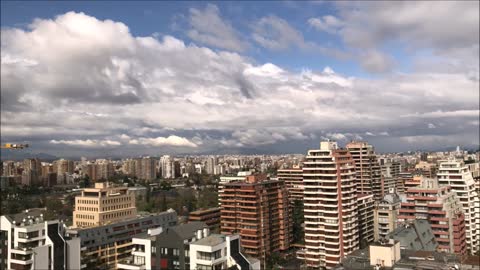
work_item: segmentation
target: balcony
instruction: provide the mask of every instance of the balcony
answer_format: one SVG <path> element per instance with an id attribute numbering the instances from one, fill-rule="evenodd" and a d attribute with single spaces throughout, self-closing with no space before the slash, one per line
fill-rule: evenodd
<path id="1" fill-rule="evenodd" d="M 439 215 L 446 215 L 446 212 L 444 211 L 433 210 L 429 210 L 428 213 L 428 214 Z"/>
<path id="2" fill-rule="evenodd" d="M 416 200 L 431 201 L 435 201 L 439 198 L 433 196 L 429 197 L 431 196 L 407 196 L 407 200 Z"/>
<path id="3" fill-rule="evenodd" d="M 10 259 L 10 262 L 15 264 L 26 265 L 31 265 L 33 263 L 33 259 L 24 260 L 16 259 Z"/>
<path id="4" fill-rule="evenodd" d="M 145 265 L 144 264 L 136 263 L 131 259 L 129 258 L 121 260 L 117 263 L 117 269 L 122 270 L 145 270 L 147 269 Z"/>

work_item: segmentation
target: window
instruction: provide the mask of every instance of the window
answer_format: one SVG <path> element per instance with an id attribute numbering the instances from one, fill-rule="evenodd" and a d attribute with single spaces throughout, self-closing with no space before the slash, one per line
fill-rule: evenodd
<path id="1" fill-rule="evenodd" d="M 211 270 L 211 266 L 207 265 L 205 265 L 197 264 L 197 265 L 196 269 L 199 270 Z"/>
<path id="2" fill-rule="evenodd" d="M 173 255 L 175 256 L 179 256 L 179 249 L 173 249 Z"/>
<path id="3" fill-rule="evenodd" d="M 206 260 L 215 260 L 221 258 L 221 250 L 218 250 L 211 253 L 205 252 L 200 252 L 202 251 L 197 252 L 197 259 Z"/>

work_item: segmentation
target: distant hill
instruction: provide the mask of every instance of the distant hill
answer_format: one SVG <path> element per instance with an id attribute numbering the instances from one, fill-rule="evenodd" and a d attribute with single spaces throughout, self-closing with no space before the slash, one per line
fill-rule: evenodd
<path id="1" fill-rule="evenodd" d="M 3 150 L 3 148 L 0 152 L 0 160 L 22 160 L 28 158 L 37 158 L 41 160 L 42 161 L 53 161 L 58 159 L 59 158 L 55 156 L 50 154 L 44 153 L 34 153 L 27 151 L 15 150 Z"/>

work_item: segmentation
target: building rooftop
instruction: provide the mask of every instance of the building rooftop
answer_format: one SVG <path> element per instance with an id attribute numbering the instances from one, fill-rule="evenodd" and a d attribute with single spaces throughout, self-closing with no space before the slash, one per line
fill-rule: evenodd
<path id="1" fill-rule="evenodd" d="M 222 210 L 221 209 L 220 207 L 213 207 L 215 208 L 210 208 L 202 209 L 191 212 L 190 211 L 190 215 L 200 215 L 204 213 L 208 213 L 218 211 Z"/>
<path id="2" fill-rule="evenodd" d="M 211 234 L 211 235 L 194 242 L 192 244 L 196 245 L 209 246 L 211 247 L 216 246 L 224 242 L 225 242 L 225 240 L 226 236 L 221 234 Z"/>
<path id="3" fill-rule="evenodd" d="M 427 220 L 415 220 L 414 222 L 401 225 L 386 237 L 400 241 L 401 247 L 406 249 L 413 250 L 435 251 L 439 244 L 435 241 L 435 237 L 432 230 L 431 226 Z"/>
<path id="4" fill-rule="evenodd" d="M 421 269 L 450 270 L 455 265 L 476 265 L 465 261 L 461 263 L 460 257 L 455 254 L 430 251 L 401 250 L 401 259 L 396 263 L 393 268 L 386 267 L 380 268 L 385 270 L 394 269 L 410 270 Z M 333 268 L 333 270 L 357 270 L 372 269 L 370 262 L 370 256 L 368 248 L 355 251 L 343 258 L 340 264 Z"/>
<path id="5" fill-rule="evenodd" d="M 93 227 L 84 227 L 86 228 L 80 227 L 76 228 L 72 227 L 69 227 L 67 231 L 72 232 L 78 231 L 96 229 L 103 226 L 119 225 L 126 224 L 135 220 L 152 216 L 159 216 L 172 213 L 176 213 L 176 211 L 170 208 L 166 211 L 158 213 L 144 212 L 138 212 L 136 216 L 136 217 L 126 219 L 122 220 L 116 222 Z"/>
<path id="6" fill-rule="evenodd" d="M 381 202 L 386 202 L 390 204 L 398 203 L 402 201 L 401 200 L 398 194 L 394 193 L 389 193 L 384 196 Z"/>
<path id="7" fill-rule="evenodd" d="M 22 222 L 31 220 L 35 223 L 37 223 L 41 220 L 42 223 L 43 221 L 44 215 L 46 211 L 46 208 L 33 208 L 31 209 L 26 209 L 19 213 L 7 215 L 4 215 L 13 223 L 14 221 L 16 225 L 20 225 Z"/>
<path id="8" fill-rule="evenodd" d="M 177 225 L 173 227 L 167 228 L 163 231 L 160 235 L 168 234 L 173 232 L 177 234 L 180 238 L 184 239 L 188 239 L 194 235 L 196 231 L 201 230 L 208 227 L 204 222 L 196 221 L 192 222 L 190 222 L 186 224 Z"/>

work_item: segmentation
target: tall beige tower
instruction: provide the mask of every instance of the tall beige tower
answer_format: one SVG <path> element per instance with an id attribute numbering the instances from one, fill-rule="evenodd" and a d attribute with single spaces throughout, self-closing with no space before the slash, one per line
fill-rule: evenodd
<path id="1" fill-rule="evenodd" d="M 137 211 L 135 205 L 135 197 L 134 193 L 128 194 L 128 187 L 113 187 L 107 182 L 102 183 L 95 183 L 95 188 L 87 188 L 83 189 L 82 194 L 75 198 L 75 209 L 73 212 L 73 227 L 93 227 L 107 224 L 136 217 Z"/>
<path id="2" fill-rule="evenodd" d="M 345 146 L 350 152 L 355 163 L 356 173 L 356 188 L 358 194 L 373 194 L 375 200 L 379 201 L 383 196 L 384 191 L 382 186 L 381 179 L 381 170 L 380 165 L 374 152 L 374 147 L 366 142 L 352 141 Z"/>
<path id="3" fill-rule="evenodd" d="M 283 180 L 288 191 L 288 195 L 291 205 L 297 200 L 303 200 L 303 171 L 301 167 L 297 165 L 290 168 L 281 169 L 277 170 L 277 176 L 279 180 Z"/>
<path id="4" fill-rule="evenodd" d="M 329 269 L 338 264 L 341 258 L 359 248 L 356 188 L 355 169 L 354 160 L 347 149 L 339 149 L 336 142 L 320 142 L 320 149 L 309 150 L 304 163 L 303 171 L 304 193 L 305 237 L 305 261 L 308 267 Z"/>

